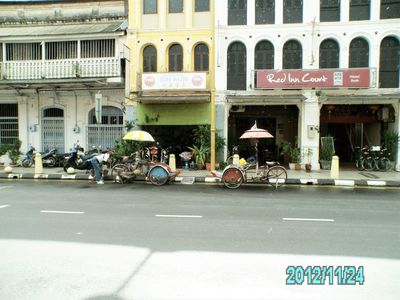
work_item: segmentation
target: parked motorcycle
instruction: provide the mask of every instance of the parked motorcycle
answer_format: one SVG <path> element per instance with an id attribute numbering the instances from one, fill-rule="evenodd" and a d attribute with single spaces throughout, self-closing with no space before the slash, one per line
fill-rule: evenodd
<path id="1" fill-rule="evenodd" d="M 92 169 L 92 165 L 90 161 L 90 159 L 97 155 L 98 153 L 96 152 L 85 155 L 84 150 L 79 144 L 75 144 L 71 151 L 71 153 L 64 163 L 63 168 L 66 173 L 68 169 L 68 168 L 73 167 L 72 168 L 80 170 L 86 170 L 88 171 Z"/>
<path id="2" fill-rule="evenodd" d="M 58 160 L 57 151 L 54 147 L 44 153 L 42 153 L 42 163 L 44 167 L 54 167 L 56 164 Z M 22 161 L 22 166 L 25 167 L 30 167 L 34 165 L 35 161 L 35 156 L 34 151 L 35 153 L 35 148 L 31 145 L 29 149 L 23 158 Z"/>
<path id="3" fill-rule="evenodd" d="M 22 166 L 25 167 L 31 167 L 34 163 L 34 154 L 35 148 L 32 146 L 30 146 L 24 157 L 22 159 Z"/>

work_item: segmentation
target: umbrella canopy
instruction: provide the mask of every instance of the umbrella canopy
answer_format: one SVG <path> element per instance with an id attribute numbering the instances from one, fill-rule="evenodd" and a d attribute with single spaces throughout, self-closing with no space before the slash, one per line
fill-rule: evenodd
<path id="1" fill-rule="evenodd" d="M 269 138 L 273 138 L 273 134 L 272 136 L 268 131 L 264 129 L 258 128 L 256 122 L 251 128 L 251 129 L 245 131 L 245 133 L 239 138 L 242 139 L 250 139 Z"/>
<path id="2" fill-rule="evenodd" d="M 128 140 L 144 142 L 153 142 L 155 141 L 151 134 L 145 131 L 139 130 L 135 130 L 128 132 L 123 138 L 124 140 Z"/>

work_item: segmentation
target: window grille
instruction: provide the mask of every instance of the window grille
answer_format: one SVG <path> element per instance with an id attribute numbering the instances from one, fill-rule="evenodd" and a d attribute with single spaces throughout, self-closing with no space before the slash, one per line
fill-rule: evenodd
<path id="1" fill-rule="evenodd" d="M 296 41 L 291 40 L 291 41 L 286 42 L 283 48 L 283 69 L 302 69 L 302 47 L 300 43 Z"/>
<path id="2" fill-rule="evenodd" d="M 195 0 L 195 12 L 203 12 L 210 11 L 210 9 L 209 4 L 210 6 L 209 0 Z"/>
<path id="3" fill-rule="evenodd" d="M 393 37 L 387 37 L 381 42 L 380 51 L 380 70 L 379 74 L 380 88 L 399 88 L 399 69 L 398 67 L 400 63 L 399 55 L 400 49 L 399 40 Z"/>
<path id="4" fill-rule="evenodd" d="M 255 52 L 255 60 L 254 62 L 255 68 L 260 70 L 265 69 L 274 69 L 274 47 L 271 42 L 267 41 L 261 41 L 256 45 Z"/>
<path id="5" fill-rule="evenodd" d="M 111 57 L 115 57 L 115 40 L 113 39 L 106 39 L 102 40 L 82 40 L 81 43 L 81 57 L 84 58 L 88 58 Z"/>
<path id="6" fill-rule="evenodd" d="M 247 0 L 228 0 L 228 25 L 246 25 L 247 23 Z"/>
<path id="7" fill-rule="evenodd" d="M 370 0 L 350 0 L 350 21 L 365 20 L 369 20 L 370 18 Z"/>
<path id="8" fill-rule="evenodd" d="M 41 43 L 7 43 L 6 46 L 6 60 L 10 61 L 27 60 L 41 60 L 42 58 L 42 50 Z"/>
<path id="9" fill-rule="evenodd" d="M 356 68 L 369 67 L 369 47 L 368 43 L 365 39 L 361 38 L 357 38 L 352 40 L 350 44 L 349 57 L 349 68 Z"/>
<path id="10" fill-rule="evenodd" d="M 169 8 L 169 13 L 182 13 L 183 11 L 183 1 L 181 0 L 169 0 L 168 5 L 169 3 L 168 10 Z"/>
<path id="11" fill-rule="evenodd" d="M 143 52 L 143 72 L 157 72 L 157 51 L 155 47 L 150 45 L 148 46 L 146 46 Z"/>
<path id="12" fill-rule="evenodd" d="M 123 117 L 122 110 L 118 108 L 110 106 L 103 106 L 102 111 L 102 124 L 96 124 L 95 109 L 92 109 L 89 113 L 89 124 L 87 128 L 87 136 L 88 138 L 87 145 L 90 149 L 93 146 L 100 146 L 104 149 L 110 148 L 114 148 L 115 140 L 119 138 L 123 135 Z"/>
<path id="13" fill-rule="evenodd" d="M 381 0 L 381 7 L 380 14 L 380 18 L 383 19 L 400 18 L 400 0 Z"/>
<path id="14" fill-rule="evenodd" d="M 246 70 L 247 67 L 246 62 L 246 49 L 245 45 L 239 42 L 236 42 L 229 46 L 228 50 L 227 61 L 227 90 L 246 90 L 246 75 L 247 77 Z"/>
<path id="15" fill-rule="evenodd" d="M 46 151 L 53 148 L 56 148 L 58 153 L 62 153 L 65 151 L 64 142 L 64 110 L 59 108 L 53 107 L 42 110 L 42 123 L 41 127 L 42 131 L 42 151 Z"/>
<path id="16" fill-rule="evenodd" d="M 13 144 L 17 142 L 19 136 L 18 131 L 18 108 L 17 104 L 0 104 L 0 145 L 9 144 Z"/>
<path id="17" fill-rule="evenodd" d="M 174 45 L 169 48 L 169 72 L 178 72 L 182 71 L 183 67 L 183 51 L 181 46 L 177 44 Z"/>
<path id="18" fill-rule="evenodd" d="M 329 22 L 340 21 L 340 0 L 320 0 L 320 21 L 323 22 Z"/>
<path id="19" fill-rule="evenodd" d="M 157 14 L 157 0 L 143 0 L 143 14 Z"/>
<path id="20" fill-rule="evenodd" d="M 329 40 L 325 40 L 320 44 L 319 61 L 319 67 L 320 69 L 331 68 L 339 68 L 339 46 L 337 42 L 331 39 L 327 39 Z"/>
<path id="21" fill-rule="evenodd" d="M 284 0 L 283 5 L 283 23 L 302 23 L 303 15 L 303 1 L 301 0 Z"/>
<path id="22" fill-rule="evenodd" d="M 70 59 L 77 58 L 77 41 L 63 41 L 59 42 L 46 42 L 45 45 L 45 57 L 48 61 L 49 60 Z"/>
<path id="23" fill-rule="evenodd" d="M 255 3 L 255 23 L 258 24 L 274 24 L 275 22 L 275 0 L 256 0 Z"/>
<path id="24" fill-rule="evenodd" d="M 194 57 L 195 67 L 195 71 L 208 71 L 209 69 L 209 50 L 206 44 L 200 44 L 196 46 L 194 51 L 195 59 Z"/>

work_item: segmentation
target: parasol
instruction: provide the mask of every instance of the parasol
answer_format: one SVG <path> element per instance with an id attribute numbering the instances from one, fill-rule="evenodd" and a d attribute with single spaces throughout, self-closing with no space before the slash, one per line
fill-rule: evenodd
<path id="1" fill-rule="evenodd" d="M 240 138 L 241 139 L 250 139 L 269 138 L 273 138 L 273 135 L 268 132 L 268 131 L 264 129 L 258 128 L 256 122 L 255 123 L 251 128 L 251 129 L 245 131 Z"/>
<path id="2" fill-rule="evenodd" d="M 139 130 L 134 130 L 125 134 L 125 135 L 123 138 L 123 140 L 128 140 L 144 142 L 153 142 L 155 141 L 151 134 L 145 131 Z"/>

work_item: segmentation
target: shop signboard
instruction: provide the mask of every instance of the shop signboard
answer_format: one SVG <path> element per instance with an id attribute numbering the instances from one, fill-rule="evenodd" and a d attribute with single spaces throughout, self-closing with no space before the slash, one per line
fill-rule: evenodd
<path id="1" fill-rule="evenodd" d="M 191 72 L 193 73 L 175 72 L 176 73 L 170 72 L 172 73 L 142 73 L 142 91 L 159 90 L 206 90 L 206 72 Z"/>
<path id="2" fill-rule="evenodd" d="M 361 69 L 330 69 L 308 70 L 256 70 L 256 89 L 267 89 L 282 88 L 286 89 L 313 88 L 366 88 L 370 87 L 371 77 L 371 70 L 366 68 Z"/>

